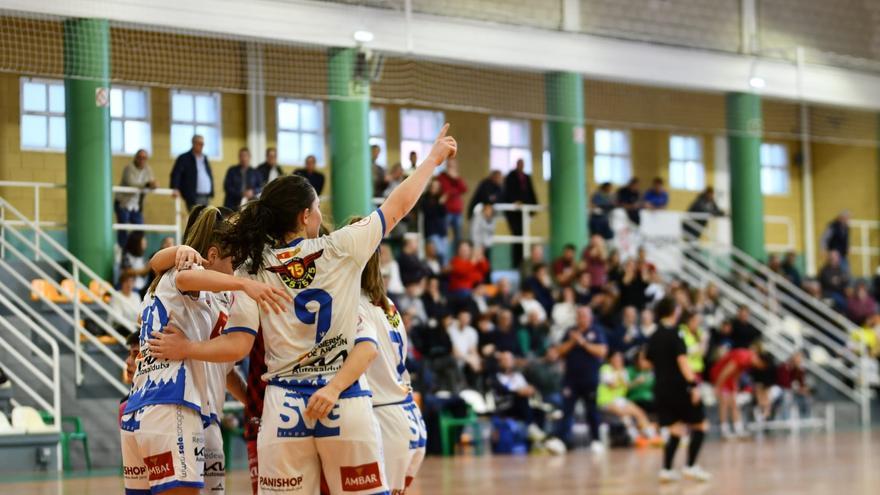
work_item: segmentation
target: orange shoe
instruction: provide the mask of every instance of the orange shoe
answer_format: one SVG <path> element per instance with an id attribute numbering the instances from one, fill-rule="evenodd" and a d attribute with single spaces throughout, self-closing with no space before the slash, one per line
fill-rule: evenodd
<path id="1" fill-rule="evenodd" d="M 642 436 L 638 436 L 634 441 L 634 443 L 635 447 L 640 448 L 644 448 L 649 446 L 650 444 L 650 440 Z"/>

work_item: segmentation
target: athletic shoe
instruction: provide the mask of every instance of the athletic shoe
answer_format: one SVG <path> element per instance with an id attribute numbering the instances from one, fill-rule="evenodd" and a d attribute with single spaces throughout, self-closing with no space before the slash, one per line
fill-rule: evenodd
<path id="1" fill-rule="evenodd" d="M 640 448 L 644 448 L 649 446 L 651 441 L 647 438 L 643 436 L 638 436 L 634 439 L 633 443 L 635 447 Z"/>
<path id="2" fill-rule="evenodd" d="M 706 471 L 698 465 L 686 467 L 682 470 L 682 475 L 686 478 L 697 481 L 706 482 L 710 481 L 712 477 L 710 473 Z"/>
<path id="3" fill-rule="evenodd" d="M 678 471 L 672 470 L 662 469 L 659 474 L 659 481 L 662 483 L 676 482 L 681 480 L 681 476 Z"/>
<path id="4" fill-rule="evenodd" d="M 600 455 L 605 453 L 605 447 L 601 442 L 597 441 L 593 441 L 590 445 L 590 448 L 593 453 L 597 455 Z"/>

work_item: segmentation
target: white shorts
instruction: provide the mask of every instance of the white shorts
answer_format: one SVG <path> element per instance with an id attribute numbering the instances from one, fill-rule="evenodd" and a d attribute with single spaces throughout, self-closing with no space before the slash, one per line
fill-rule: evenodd
<path id="1" fill-rule="evenodd" d="M 126 495 L 155 495 L 171 489 L 180 487 L 203 488 L 204 453 L 205 439 L 201 416 L 190 407 L 164 404 L 145 407 L 133 413 L 123 415 L 121 419 L 121 441 L 125 491 Z"/>
<path id="2" fill-rule="evenodd" d="M 204 431 L 205 440 L 204 461 L 204 481 L 205 485 L 202 492 L 208 495 L 225 495 L 225 459 L 222 434 L 219 424 L 215 421 L 210 424 Z"/>
<path id="3" fill-rule="evenodd" d="M 305 418 L 302 413 L 307 405 L 307 397 L 270 384 L 266 390 L 261 427 L 258 438 L 259 480 L 259 493 L 265 495 L 291 494 L 314 495 L 319 494 L 322 472 L 332 495 L 369 495 L 388 492 L 384 469 L 379 429 L 373 413 L 369 396 L 340 399 L 327 418 L 319 421 Z"/>
<path id="4" fill-rule="evenodd" d="M 424 423 L 420 412 L 414 401 L 404 404 L 397 404 L 375 407 L 374 412 L 381 431 L 386 474 L 391 495 L 398 495 L 403 494 L 417 472 L 424 458 L 426 437 Z"/>

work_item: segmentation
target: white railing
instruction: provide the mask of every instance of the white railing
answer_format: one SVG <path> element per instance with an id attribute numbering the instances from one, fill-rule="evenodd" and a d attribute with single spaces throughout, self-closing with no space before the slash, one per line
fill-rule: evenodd
<path id="1" fill-rule="evenodd" d="M 880 246 L 875 245 L 871 240 L 880 238 L 880 221 L 859 219 L 849 219 L 850 243 L 850 256 L 858 258 L 862 277 L 869 277 L 872 273 L 872 259 L 880 258 Z M 852 271 L 852 261 L 849 269 Z"/>
<path id="2" fill-rule="evenodd" d="M 496 214 L 506 212 L 519 212 L 521 215 L 521 223 L 522 235 L 493 235 L 493 244 L 522 244 L 524 256 L 527 256 L 533 244 L 541 244 L 547 242 L 543 236 L 532 235 L 532 215 L 541 212 L 547 211 L 547 207 L 543 205 L 537 205 L 517 203 L 494 203 L 493 207 Z M 482 204 L 478 204 L 474 206 L 473 215 L 475 216 L 479 215 L 482 208 Z"/>
<path id="3" fill-rule="evenodd" d="M 86 354 L 82 347 L 81 337 L 85 338 L 107 357 L 118 369 L 117 377 L 121 375 L 126 363 L 84 326 L 82 318 L 88 318 L 106 334 L 110 336 L 119 344 L 124 345 L 125 339 L 110 322 L 115 322 L 131 331 L 136 331 L 136 322 L 130 322 L 81 282 L 81 275 L 98 282 L 110 297 L 123 298 L 111 285 L 102 279 L 92 270 L 69 252 L 38 226 L 30 221 L 4 199 L 0 197 L 0 224 L 5 234 L 9 234 L 26 248 L 34 251 L 39 247 L 7 220 L 11 213 L 12 218 L 34 232 L 35 239 L 40 238 L 54 253 L 71 266 L 71 271 L 65 268 L 51 256 L 46 256 L 44 261 L 55 273 L 51 275 L 24 254 L 4 236 L 0 236 L 0 243 L 6 252 L 10 253 L 28 268 L 70 301 L 72 312 L 61 307 L 40 291 L 36 293 L 38 298 L 74 328 L 73 343 L 75 356 L 77 384 L 81 384 L 83 379 L 82 362 Z M 4 259 L 2 263 L 9 273 L 21 286 L 22 291 L 26 294 L 31 291 L 31 282 L 9 266 Z M 73 280 L 74 287 L 72 292 L 57 282 L 58 278 Z M 123 393 L 128 389 L 116 378 L 110 382 Z M 87 304 L 81 300 L 81 295 L 86 295 L 93 301 Z M 92 307 L 97 307 L 107 314 L 99 316 Z"/>
<path id="4" fill-rule="evenodd" d="M 780 243 L 765 243 L 766 252 L 779 253 L 795 251 L 797 246 L 796 242 L 795 225 L 791 218 L 786 216 L 772 215 L 766 215 L 763 217 L 765 225 L 776 225 L 781 226 L 785 233 L 784 242 Z M 694 221 L 703 221 L 707 222 L 706 228 L 703 229 L 708 239 L 718 243 L 721 239 L 721 233 L 717 231 L 720 227 L 719 219 L 727 219 L 724 216 L 720 217 L 707 213 L 700 213 L 694 212 L 683 211 L 675 213 L 680 214 L 683 222 L 695 228 Z"/>

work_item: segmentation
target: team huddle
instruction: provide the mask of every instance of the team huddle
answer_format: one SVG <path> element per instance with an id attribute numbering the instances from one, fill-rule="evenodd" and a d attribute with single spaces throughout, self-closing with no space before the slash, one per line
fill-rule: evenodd
<path id="1" fill-rule="evenodd" d="M 322 217 L 316 192 L 302 176 L 281 177 L 268 184 L 260 197 L 236 213 L 211 207 L 192 211 L 183 246 L 160 250 L 149 263 L 160 274 L 145 297 L 140 318 L 140 346 L 131 391 L 120 419 L 126 495 L 224 493 L 225 462 L 219 424 L 227 391 L 250 407 L 257 401 L 259 425 L 249 424 L 257 439 L 248 449 L 255 494 L 404 494 L 424 458 L 426 432 L 421 413 L 413 399 L 406 365 L 407 333 L 394 306 L 385 294 L 377 249 L 383 237 L 412 209 L 437 167 L 456 152 L 456 141 L 447 135 L 445 125 L 426 160 L 397 187 L 378 210 L 332 233 L 321 235 Z M 258 387 L 245 386 L 232 366 L 250 354 L 250 370 L 263 370 Z"/>

